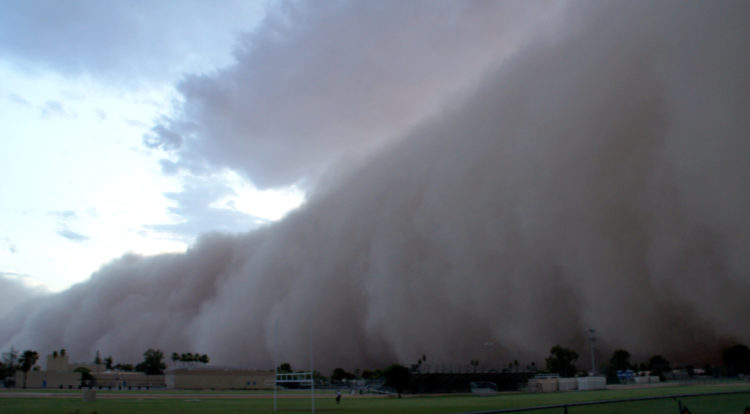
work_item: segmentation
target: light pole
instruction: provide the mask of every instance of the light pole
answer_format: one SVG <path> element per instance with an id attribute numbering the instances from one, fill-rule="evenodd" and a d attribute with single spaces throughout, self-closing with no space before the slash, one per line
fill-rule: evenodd
<path id="1" fill-rule="evenodd" d="M 594 376 L 595 374 L 595 343 L 596 339 L 595 334 L 595 329 L 591 328 L 588 329 L 589 335 L 590 344 L 591 352 L 591 375 Z"/>

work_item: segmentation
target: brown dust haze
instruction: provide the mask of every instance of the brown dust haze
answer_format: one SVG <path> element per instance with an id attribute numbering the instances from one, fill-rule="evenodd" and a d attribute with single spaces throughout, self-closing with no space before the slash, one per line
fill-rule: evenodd
<path id="1" fill-rule="evenodd" d="M 674 361 L 700 363 L 714 359 L 723 345 L 750 341 L 750 52 L 750 2 L 576 1 L 567 3 L 451 2 L 422 4 L 356 2 L 288 13 L 291 23 L 275 32 L 285 41 L 256 38 L 256 49 L 237 47 L 238 62 L 226 71 L 186 79 L 179 87 L 186 100 L 182 114 L 156 128 L 150 145 L 171 146 L 188 166 L 201 153 L 208 164 L 234 167 L 265 187 L 304 181 L 309 190 L 307 203 L 280 221 L 245 234 L 205 234 L 186 253 L 144 257 L 129 254 L 102 267 L 87 280 L 63 292 L 25 301 L 3 314 L 0 325 L 0 346 L 49 352 L 65 346 L 75 359 L 89 360 L 97 350 L 119 361 L 137 362 L 146 348 L 207 353 L 215 363 L 272 368 L 274 360 L 305 366 L 311 340 L 317 368 L 371 368 L 394 362 L 412 363 L 425 353 L 429 363 L 535 361 L 541 365 L 551 346 L 560 343 L 586 355 L 586 328 L 597 328 L 602 353 L 619 346 L 633 352 L 635 361 L 659 353 Z M 283 76 L 260 65 L 286 61 L 297 71 Z M 267 82 L 252 83 L 247 73 Z M 343 56 L 318 51 L 343 50 Z M 306 41 L 312 50 L 302 57 Z"/>

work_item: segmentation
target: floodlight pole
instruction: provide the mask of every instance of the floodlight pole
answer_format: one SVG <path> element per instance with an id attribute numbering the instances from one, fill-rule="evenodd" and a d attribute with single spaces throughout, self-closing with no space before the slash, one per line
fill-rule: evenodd
<path id="1" fill-rule="evenodd" d="M 593 377 L 595 374 L 595 345 L 596 337 L 594 336 L 595 332 L 595 329 L 589 327 L 588 331 L 590 335 L 589 338 L 590 342 L 591 354 L 591 364 L 592 368 L 591 372 Z"/>

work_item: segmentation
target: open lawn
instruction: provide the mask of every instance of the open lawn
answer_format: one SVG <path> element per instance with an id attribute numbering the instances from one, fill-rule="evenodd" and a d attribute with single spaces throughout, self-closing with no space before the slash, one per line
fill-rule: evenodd
<path id="1" fill-rule="evenodd" d="M 166 391 L 98 392 L 97 401 L 84 403 L 76 393 L 65 392 L 55 393 L 27 392 L 21 397 L 0 390 L 0 414 L 13 413 L 53 413 L 57 414 L 76 413 L 80 414 L 171 413 L 273 413 L 273 399 L 266 393 L 228 392 L 174 392 Z M 449 413 L 570 403 L 588 401 L 709 392 L 738 391 L 750 391 L 750 384 L 727 386 L 699 386 L 650 388 L 644 389 L 549 393 L 512 393 L 489 397 L 462 396 L 408 396 L 401 399 L 385 397 L 357 396 L 344 395 L 341 404 L 337 406 L 329 390 L 316 399 L 316 412 L 333 413 Z M 664 400 L 632 402 L 568 408 L 570 414 L 626 413 L 677 413 L 677 400 Z M 679 398 L 695 414 L 743 413 L 744 408 L 750 404 L 750 393 L 732 395 Z M 278 401 L 279 412 L 309 412 L 311 401 L 298 393 L 286 393 Z M 527 412 L 538 414 L 563 412 L 562 408 L 551 410 Z"/>

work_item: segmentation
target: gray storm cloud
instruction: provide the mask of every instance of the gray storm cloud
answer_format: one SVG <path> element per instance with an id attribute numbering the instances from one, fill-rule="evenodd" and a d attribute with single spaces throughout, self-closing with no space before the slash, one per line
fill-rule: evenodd
<path id="1" fill-rule="evenodd" d="M 551 346 L 560 342 L 584 352 L 585 329 L 597 328 L 603 348 L 624 347 L 640 358 L 656 353 L 699 364 L 731 341 L 750 342 L 748 311 L 750 250 L 750 139 L 750 103 L 748 2 L 573 2 L 560 11 L 560 23 L 544 27 L 520 24 L 514 47 L 470 73 L 475 77 L 426 95 L 442 102 L 395 101 L 394 107 L 421 112 L 389 129 L 387 111 L 343 127 L 347 134 L 399 135 L 398 139 L 383 138 L 380 149 L 282 221 L 243 235 L 206 234 L 187 253 L 146 257 L 128 255 L 101 268 L 89 280 L 39 302 L 29 301 L 14 308 L 0 324 L 0 345 L 50 350 L 66 346 L 74 357 L 89 358 L 96 351 L 135 361 L 147 347 L 208 353 L 215 362 L 271 367 L 274 358 L 304 365 L 311 339 L 320 368 L 377 366 L 396 361 L 411 363 L 424 353 L 432 363 L 464 363 L 470 359 L 541 361 Z M 196 81 L 215 101 L 200 98 L 181 122 L 194 121 L 194 130 L 213 137 L 214 153 L 235 151 L 236 159 L 218 155 L 210 162 L 240 165 L 253 177 L 255 154 L 236 132 L 257 116 L 223 98 L 238 75 L 236 69 L 185 84 L 188 108 Z M 457 26 L 455 48 L 475 41 L 505 49 L 503 38 L 488 43 L 483 34 L 460 31 L 480 18 L 489 28 L 507 19 L 484 10 L 439 23 L 444 39 Z M 370 93 L 343 80 L 330 102 L 347 115 L 373 109 Z M 293 124 L 307 125 L 306 115 L 333 122 L 327 109 L 309 114 L 301 106 L 280 112 Z M 396 72 L 372 93 L 400 95 L 413 93 Z M 393 43 L 374 43 L 354 49 L 406 58 Z M 388 32 L 431 38 L 406 17 Z M 417 74 L 443 73 L 419 55 L 409 63 Z M 370 11 L 375 3 L 362 2 L 340 12 L 340 19 Z M 303 173 L 262 172 L 269 184 Z M 300 154 L 315 144 L 294 136 L 280 145 L 300 146 Z M 317 63 L 323 72 L 331 62 L 327 55 L 313 56 L 304 65 Z M 302 31 L 326 39 L 325 25 Z M 268 101 L 295 104 L 291 97 L 271 96 Z M 227 135 L 215 126 L 226 117 Z M 435 50 L 454 53 L 441 42 Z M 393 102 L 380 96 L 378 106 Z"/>

